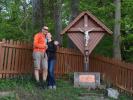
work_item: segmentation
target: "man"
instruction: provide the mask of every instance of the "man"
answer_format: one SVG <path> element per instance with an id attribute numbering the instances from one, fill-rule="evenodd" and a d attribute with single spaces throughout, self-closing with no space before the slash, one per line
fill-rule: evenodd
<path id="1" fill-rule="evenodd" d="M 46 35 L 48 32 L 48 27 L 46 26 L 44 26 L 41 31 L 42 32 L 37 33 L 34 37 L 33 50 L 34 67 L 34 74 L 37 85 L 40 86 L 42 84 L 43 88 L 45 88 L 47 75 L 48 64 L 47 61 L 46 49 L 47 49 L 46 39 Z M 39 77 L 39 70 L 42 69 L 42 78 L 43 82 L 41 83 Z"/>

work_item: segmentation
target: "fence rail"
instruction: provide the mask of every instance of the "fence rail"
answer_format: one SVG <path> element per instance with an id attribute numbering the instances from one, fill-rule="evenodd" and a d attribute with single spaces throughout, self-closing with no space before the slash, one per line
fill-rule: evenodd
<path id="1" fill-rule="evenodd" d="M 0 78 L 5 78 L 12 77 L 23 74 L 32 73 L 33 69 L 32 49 L 32 44 L 24 42 L 9 40 L 11 41 L 2 40 L 2 42 L 0 42 Z M 90 63 L 89 70 L 93 72 L 100 72 L 105 79 L 111 82 L 116 85 L 123 90 L 127 91 L 133 94 L 133 64 L 131 64 L 119 61 L 118 60 L 100 56 L 95 56 L 91 55 L 90 58 Z M 57 51 L 57 60 L 55 69 L 55 73 L 57 77 L 61 76 L 64 74 L 65 74 L 73 72 L 82 72 L 83 70 L 83 55 L 77 50 L 70 49 L 66 48 L 58 48 Z"/>

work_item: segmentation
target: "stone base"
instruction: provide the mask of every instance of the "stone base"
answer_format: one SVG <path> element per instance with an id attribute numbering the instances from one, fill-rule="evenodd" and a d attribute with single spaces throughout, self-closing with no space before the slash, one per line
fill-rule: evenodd
<path id="1" fill-rule="evenodd" d="M 89 88 L 95 88 L 99 86 L 100 86 L 100 73 L 98 72 L 74 72 L 74 87 L 78 87 Z"/>

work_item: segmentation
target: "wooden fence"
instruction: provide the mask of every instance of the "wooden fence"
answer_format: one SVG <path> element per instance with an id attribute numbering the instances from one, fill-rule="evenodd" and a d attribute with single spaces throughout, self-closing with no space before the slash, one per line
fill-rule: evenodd
<path id="1" fill-rule="evenodd" d="M 133 64 L 123 62 L 118 60 L 105 57 L 101 56 L 90 56 L 90 71 L 99 72 L 103 75 L 100 75 L 107 81 L 111 82 L 111 83 L 120 88 L 123 90 L 127 91 L 133 94 Z"/>
<path id="2" fill-rule="evenodd" d="M 10 41 L 2 40 L 4 41 L 0 42 L 0 78 L 14 77 L 14 76 L 23 74 L 32 73 L 33 69 L 32 50 L 32 45 L 28 43 L 23 43 L 19 41 L 15 41 L 11 40 Z M 120 88 L 133 94 L 133 64 L 129 64 L 124 62 L 118 61 L 118 60 L 100 56 L 92 56 L 91 54 L 90 59 L 90 71 L 95 72 L 100 72 L 102 76 L 104 76 L 105 79 L 111 82 Z M 58 77 L 64 74 L 74 72 L 82 72 L 83 70 L 83 55 L 77 50 L 70 49 L 64 48 L 59 48 L 57 51 L 57 61 L 55 69 L 55 73 L 57 77 Z"/>
<path id="3" fill-rule="evenodd" d="M 32 51 L 31 47 L 32 48 L 31 44 L 25 43 L 23 43 L 19 41 L 15 41 L 11 40 L 9 41 L 3 40 L 0 44 L 0 78 L 4 78 L 11 77 L 21 74 L 27 73 L 31 73 L 32 69 Z"/>
<path id="4" fill-rule="evenodd" d="M 0 42 L 0 78 L 4 78 L 11 77 L 22 74 L 32 73 L 33 69 L 32 49 L 32 45 L 28 43 L 23 43 L 19 41 L 15 41 L 11 40 L 10 41 L 2 40 L 4 41 Z M 83 61 L 83 57 L 79 51 L 71 49 L 63 48 L 58 48 L 57 53 L 57 61 L 55 69 L 55 73 L 57 77 L 58 77 L 69 72 L 80 71 L 82 71 Z"/>

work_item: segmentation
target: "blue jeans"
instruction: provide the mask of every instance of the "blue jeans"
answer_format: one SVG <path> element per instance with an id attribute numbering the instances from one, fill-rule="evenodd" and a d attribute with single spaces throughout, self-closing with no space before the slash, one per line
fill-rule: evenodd
<path id="1" fill-rule="evenodd" d="M 54 86 L 55 85 L 55 81 L 54 70 L 56 60 L 54 59 L 48 59 L 48 80 L 47 78 L 48 82 L 48 86 Z"/>

